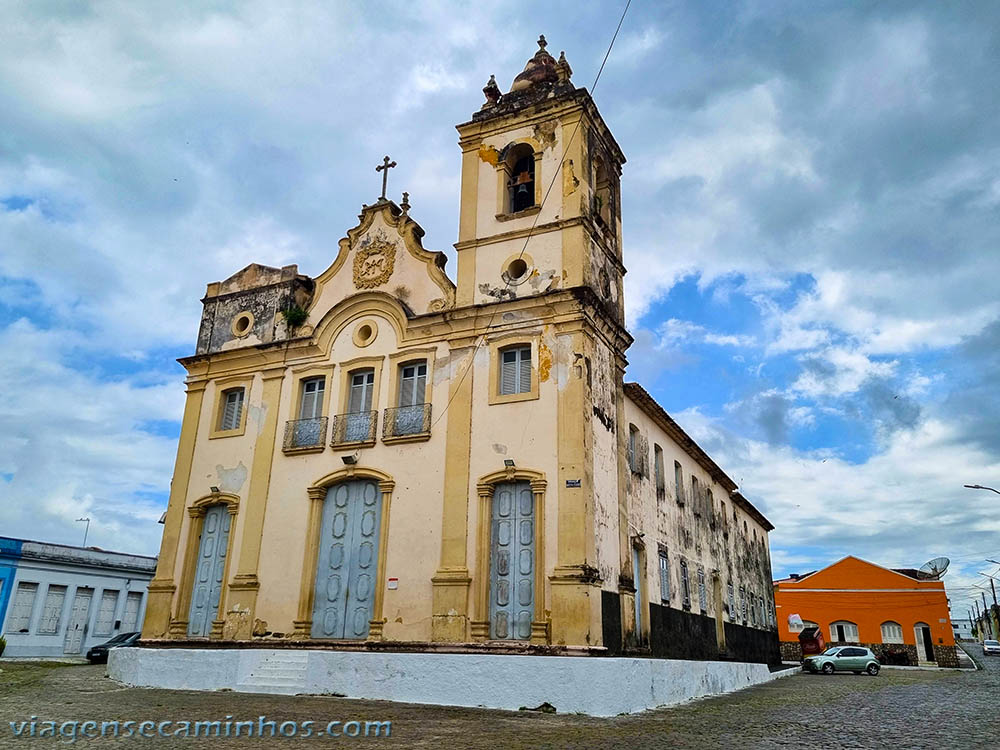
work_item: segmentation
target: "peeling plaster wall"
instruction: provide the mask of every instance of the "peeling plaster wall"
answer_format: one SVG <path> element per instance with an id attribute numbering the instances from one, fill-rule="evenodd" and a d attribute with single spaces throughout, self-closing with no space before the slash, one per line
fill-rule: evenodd
<path id="1" fill-rule="evenodd" d="M 670 575 L 670 608 L 682 608 L 680 559 L 688 561 L 692 613 L 704 612 L 708 617 L 715 617 L 712 571 L 719 572 L 726 621 L 772 631 L 773 595 L 767 537 L 764 528 L 732 502 L 728 492 L 630 400 L 626 398 L 626 420 L 637 427 L 648 445 L 648 475 L 640 476 L 630 471 L 627 476 L 629 519 L 635 530 L 644 534 L 646 568 L 643 572 L 649 597 L 654 603 L 660 604 L 658 545 L 665 545 L 668 551 Z M 759 613 L 754 621 L 749 614 L 743 621 L 740 587 L 772 604 L 763 624 Z M 702 490 L 712 490 L 714 508 L 710 509 L 691 498 L 691 476 L 696 476 Z M 655 486 L 654 444 L 663 449 L 665 489 L 659 494 Z M 681 463 L 683 475 L 683 505 L 679 503 L 674 478 L 674 461 Z M 705 570 L 707 601 L 700 607 L 698 593 L 698 567 Z M 733 618 L 728 606 L 727 585 L 732 582 L 738 617 Z M 725 517 L 721 512 L 720 501 L 725 507 Z"/>
<path id="2" fill-rule="evenodd" d="M 620 562 L 618 508 L 618 496 L 619 478 L 616 414 L 616 395 L 621 386 L 618 380 L 614 356 L 610 349 L 600 341 L 595 341 L 589 366 L 590 390 L 592 404 L 591 427 L 593 434 L 594 527 L 598 569 L 606 591 L 617 591 Z"/>
<path id="3" fill-rule="evenodd" d="M 479 246 L 476 250 L 476 284 L 474 298 L 475 304 L 485 304 L 539 294 L 562 287 L 562 270 L 563 266 L 562 239 L 559 233 L 534 234 L 526 244 L 524 238 L 515 238 Z M 521 254 L 523 249 L 524 259 L 528 266 L 528 277 L 520 283 L 507 283 L 504 275 L 508 259 Z"/>

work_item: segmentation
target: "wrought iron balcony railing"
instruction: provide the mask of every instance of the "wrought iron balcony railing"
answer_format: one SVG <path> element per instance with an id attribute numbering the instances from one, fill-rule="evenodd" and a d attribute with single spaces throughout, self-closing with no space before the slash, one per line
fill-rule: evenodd
<path id="1" fill-rule="evenodd" d="M 324 417 L 307 419 L 291 420 L 286 422 L 283 448 L 285 452 L 305 451 L 311 449 L 322 449 L 326 438 L 328 418 Z"/>
<path id="2" fill-rule="evenodd" d="M 338 446 L 369 443 L 374 444 L 376 437 L 378 411 L 365 411 L 338 415 L 333 417 L 332 436 L 332 446 Z"/>
<path id="3" fill-rule="evenodd" d="M 385 409 L 383 424 L 383 440 L 401 437 L 430 435 L 431 425 L 431 403 Z"/>

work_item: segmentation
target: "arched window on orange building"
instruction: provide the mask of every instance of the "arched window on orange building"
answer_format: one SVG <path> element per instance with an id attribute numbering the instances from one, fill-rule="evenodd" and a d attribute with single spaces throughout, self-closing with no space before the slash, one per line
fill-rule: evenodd
<path id="1" fill-rule="evenodd" d="M 888 644 L 900 644 L 904 643 L 902 626 L 898 623 L 893 621 L 888 621 L 881 624 L 882 642 Z"/>
<path id="2" fill-rule="evenodd" d="M 857 624 L 847 621 L 837 621 L 830 624 L 830 642 L 843 643 L 859 643 Z"/>

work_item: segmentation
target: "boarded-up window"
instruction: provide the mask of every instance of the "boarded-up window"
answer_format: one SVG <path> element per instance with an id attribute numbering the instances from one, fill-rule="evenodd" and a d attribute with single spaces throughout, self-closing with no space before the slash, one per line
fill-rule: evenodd
<path id="1" fill-rule="evenodd" d="M 38 629 L 38 634 L 53 634 L 57 633 L 66 594 L 67 587 L 63 585 L 49 585 Z"/>
<path id="2" fill-rule="evenodd" d="M 119 590 L 104 590 L 102 596 L 95 624 L 94 635 L 110 635 L 112 631 L 114 622 L 114 617 L 117 606 Z"/>
<path id="3" fill-rule="evenodd" d="M 244 396 L 244 388 L 235 388 L 224 391 L 222 395 L 219 423 L 219 430 L 233 430 L 240 428 Z"/>
<path id="4" fill-rule="evenodd" d="M 38 590 L 38 583 L 20 582 L 17 588 L 11 613 L 8 619 L 6 631 L 12 633 L 28 632 L 31 616 Z"/>
<path id="5" fill-rule="evenodd" d="M 699 483 L 697 477 L 693 476 L 691 478 L 691 504 L 695 514 L 699 516 L 702 514 L 701 499 Z"/>
<path id="6" fill-rule="evenodd" d="M 666 549 L 660 549 L 659 554 L 660 593 L 662 602 L 669 602 L 670 596 L 670 576 L 668 556 Z"/>
<path id="7" fill-rule="evenodd" d="M 325 377 L 316 377 L 307 379 L 302 381 L 302 389 L 300 405 L 299 419 L 315 419 L 322 416 L 325 385 Z"/>
<path id="8" fill-rule="evenodd" d="M 683 473 L 680 463 L 675 461 L 674 466 L 676 502 L 682 506 L 684 503 L 684 496 Z"/>
<path id="9" fill-rule="evenodd" d="M 499 389 L 500 395 L 511 395 L 531 392 L 531 346 L 520 346 L 501 350 L 500 355 L 501 360 Z"/>
<path id="10" fill-rule="evenodd" d="M 418 406 L 425 403 L 425 397 L 427 370 L 426 362 L 418 362 L 405 365 L 400 368 L 400 381 L 398 407 Z"/>

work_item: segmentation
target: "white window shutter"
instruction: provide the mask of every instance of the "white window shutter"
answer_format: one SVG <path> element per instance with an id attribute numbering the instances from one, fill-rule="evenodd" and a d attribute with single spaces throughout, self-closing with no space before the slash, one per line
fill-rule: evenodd
<path id="1" fill-rule="evenodd" d="M 403 369 L 403 374 L 400 382 L 399 403 L 400 408 L 414 405 L 414 393 L 415 377 L 414 372 L 415 368 L 407 367 Z"/>
<path id="2" fill-rule="evenodd" d="M 520 357 L 518 393 L 528 393 L 531 389 L 531 352 L 530 348 L 525 348 L 520 351 Z"/>
<path id="3" fill-rule="evenodd" d="M 420 365 L 417 369 L 417 375 L 414 380 L 413 393 L 413 405 L 419 405 L 426 403 L 426 386 L 427 372 L 426 365 Z"/>
<path id="4" fill-rule="evenodd" d="M 500 385 L 501 391 L 501 395 L 511 395 L 516 393 L 517 363 L 513 357 L 509 358 L 504 355 L 501 367 L 501 381 Z"/>

